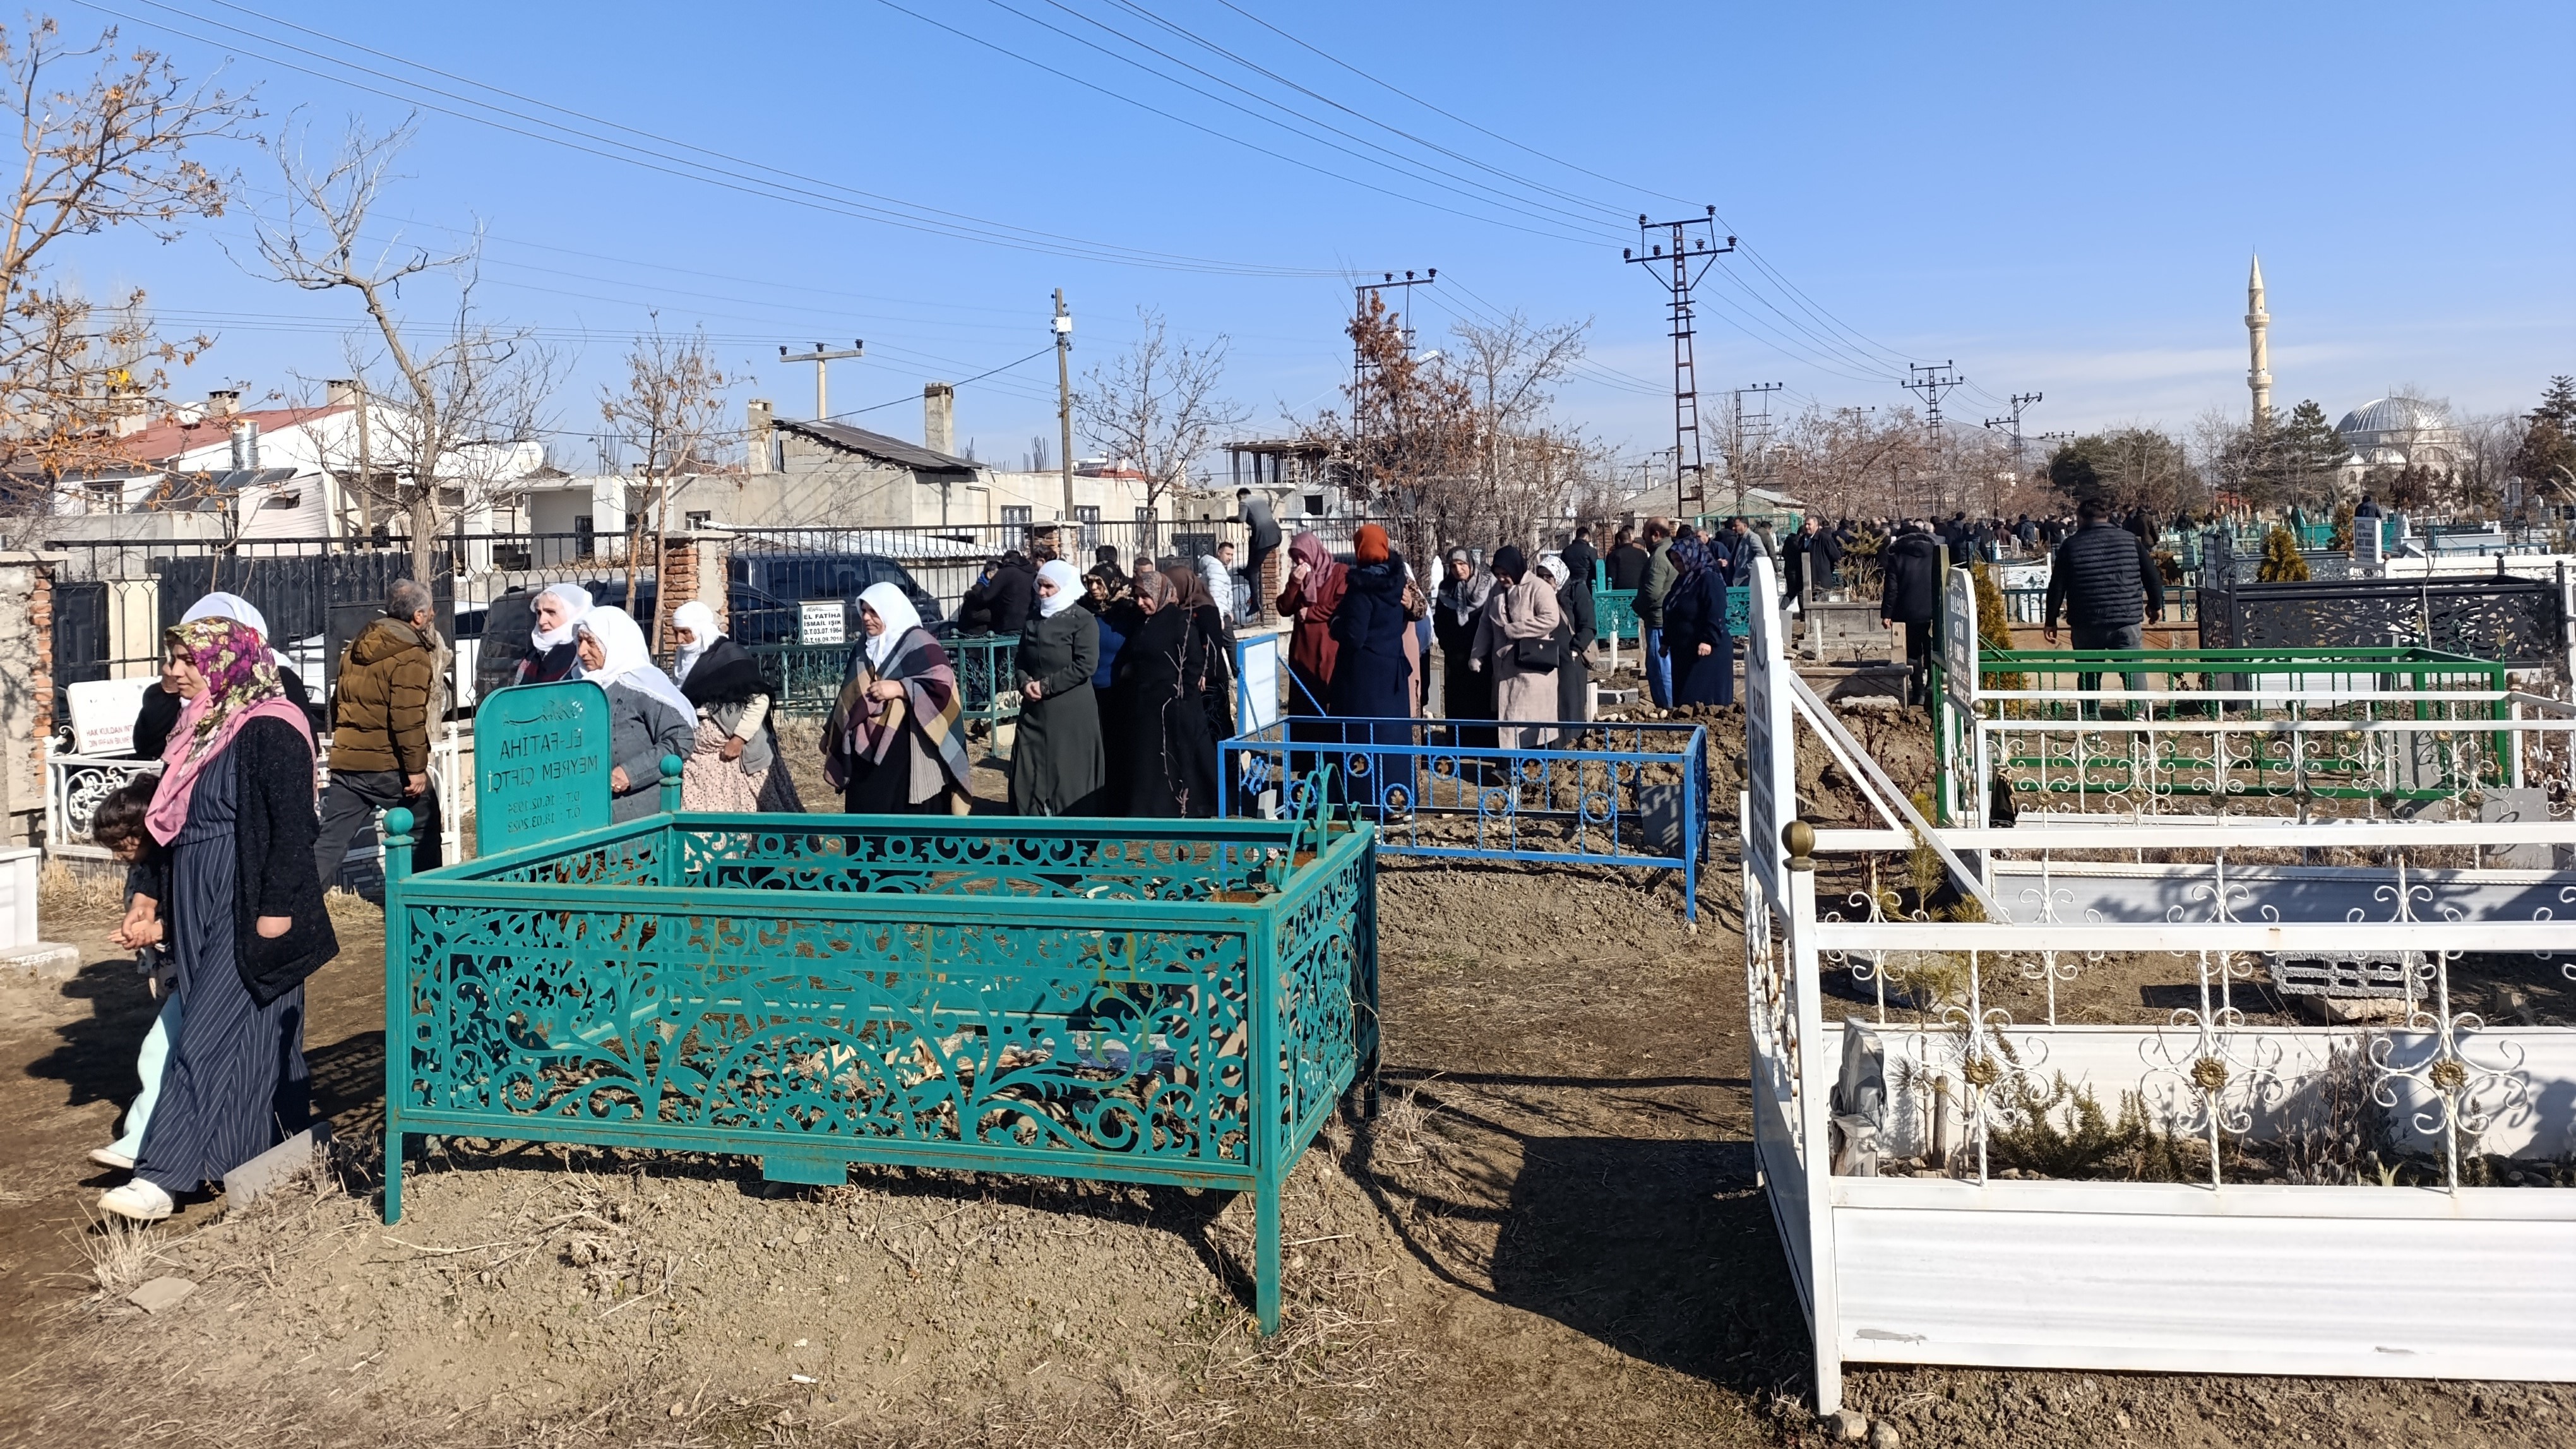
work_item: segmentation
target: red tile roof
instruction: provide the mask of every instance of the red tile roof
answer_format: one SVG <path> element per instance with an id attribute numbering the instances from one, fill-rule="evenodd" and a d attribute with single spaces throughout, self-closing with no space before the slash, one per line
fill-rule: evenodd
<path id="1" fill-rule="evenodd" d="M 228 417 L 209 417 L 194 426 L 168 419 L 106 446 L 117 454 L 146 465 L 160 466 L 187 452 L 228 441 L 231 423 L 244 420 L 256 422 L 263 434 L 348 410 L 348 405 L 243 410 Z"/>

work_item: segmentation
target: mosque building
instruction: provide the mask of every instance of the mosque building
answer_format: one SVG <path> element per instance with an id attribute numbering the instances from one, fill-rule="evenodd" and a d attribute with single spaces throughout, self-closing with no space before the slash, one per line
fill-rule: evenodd
<path id="1" fill-rule="evenodd" d="M 2448 474 L 2458 465 L 2460 439 L 2445 409 L 2438 402 L 2406 396 L 2389 396 L 2371 400 L 2346 413 L 2334 429 L 2350 452 L 2338 470 L 2338 483 L 2355 487 L 2370 472 L 2424 466 Z M 2253 417 L 2269 416 L 2272 405 L 2272 377 L 2268 367 L 2268 329 L 2270 320 L 2258 254 L 2251 263 L 2245 321 L 2249 338 L 2250 362 L 2248 381 Z"/>

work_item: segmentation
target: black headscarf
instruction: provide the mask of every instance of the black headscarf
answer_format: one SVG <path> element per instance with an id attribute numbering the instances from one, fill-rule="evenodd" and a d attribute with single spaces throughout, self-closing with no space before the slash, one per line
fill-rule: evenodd
<path id="1" fill-rule="evenodd" d="M 1525 577 L 1527 569 L 1525 556 L 1522 550 L 1515 545 L 1504 545 L 1496 550 L 1492 557 L 1492 569 L 1496 576 L 1510 583 L 1518 584 Z"/>

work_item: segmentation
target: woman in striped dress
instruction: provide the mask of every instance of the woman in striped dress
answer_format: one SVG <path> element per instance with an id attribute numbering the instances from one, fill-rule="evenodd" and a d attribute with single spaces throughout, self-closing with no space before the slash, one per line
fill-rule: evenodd
<path id="1" fill-rule="evenodd" d="M 309 1079 L 303 1057 L 304 980 L 338 951 L 311 858 L 317 833 L 313 743 L 306 716 L 285 696 L 272 655 L 256 631 L 232 619 L 207 617 L 168 630 L 163 684 L 186 703 L 163 754 L 164 771 L 144 823 L 154 839 L 171 848 L 168 916 L 181 1024 L 167 1056 L 160 1098 L 142 1138 L 131 1181 L 103 1195 L 101 1209 L 145 1222 L 169 1216 L 176 1197 L 214 1181 L 308 1125 Z"/>

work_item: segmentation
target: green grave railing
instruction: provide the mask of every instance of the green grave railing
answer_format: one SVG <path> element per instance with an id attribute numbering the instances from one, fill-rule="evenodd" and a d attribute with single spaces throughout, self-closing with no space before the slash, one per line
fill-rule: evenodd
<path id="1" fill-rule="evenodd" d="M 661 815 L 418 875 L 405 871 L 408 812 L 389 813 L 386 1223 L 400 1220 L 405 1139 L 430 1133 L 754 1156 L 772 1181 L 839 1184 L 855 1162 L 1249 1190 L 1255 1198 L 1255 1309 L 1265 1333 L 1278 1326 L 1281 1185 L 1345 1091 L 1373 1094 L 1378 1045 L 1374 830 L 1330 819 L 1177 821 L 679 813 L 676 757 L 668 759 Z"/>
<path id="2" fill-rule="evenodd" d="M 749 647 L 772 691 L 773 707 L 787 718 L 818 718 L 828 715 L 846 678 L 853 645 L 774 644 Z M 973 635 L 940 640 L 958 677 L 961 717 L 994 726 L 1017 717 L 1020 702 L 1013 675 L 1019 636 Z"/>
<path id="3" fill-rule="evenodd" d="M 2474 803 L 2485 792 L 2525 785 L 2524 735 L 2543 731 L 2516 711 L 2506 663 L 2418 648 L 1975 651 L 1978 679 L 1972 706 L 1965 707 L 1935 652 L 1936 773 L 1946 784 L 1937 805 L 1947 822 L 1963 814 L 1991 820 L 2008 797 L 2016 811 L 2046 806 L 2143 815 L 2275 802 L 2274 808 L 2332 812 L 2338 800 L 2393 810 L 2438 801 Z"/>

